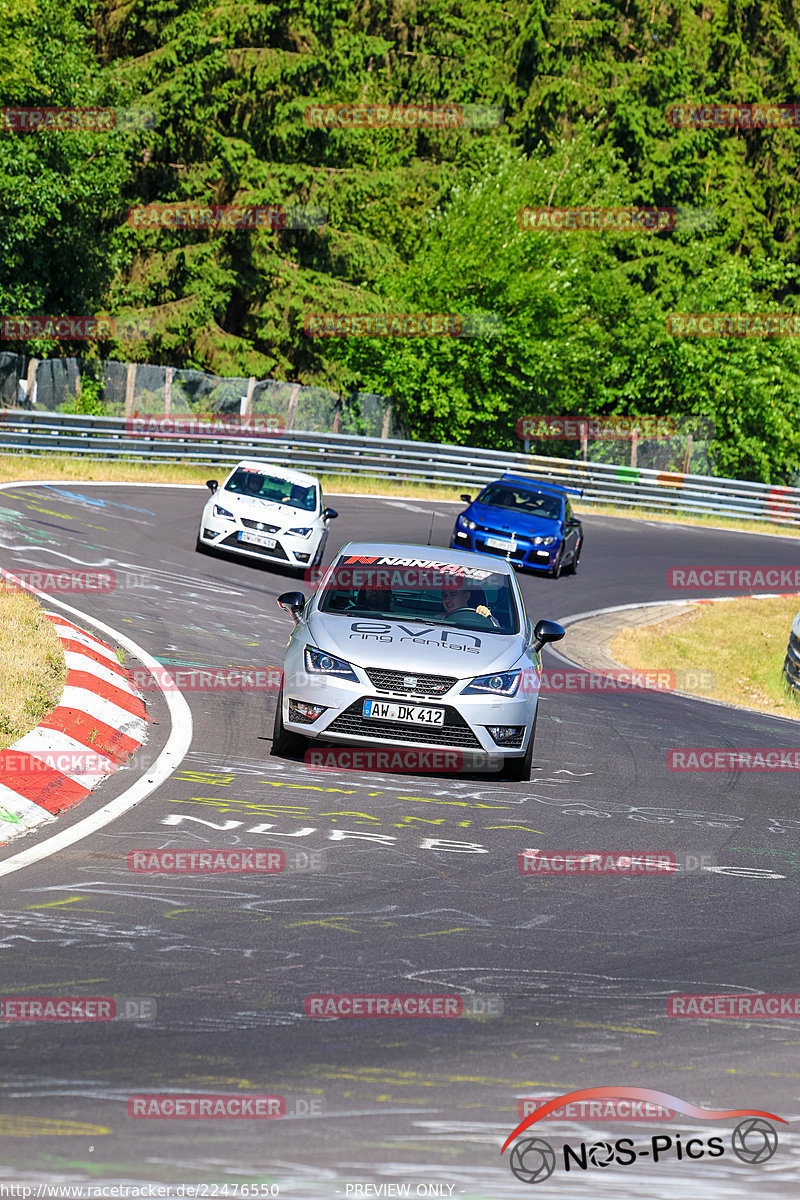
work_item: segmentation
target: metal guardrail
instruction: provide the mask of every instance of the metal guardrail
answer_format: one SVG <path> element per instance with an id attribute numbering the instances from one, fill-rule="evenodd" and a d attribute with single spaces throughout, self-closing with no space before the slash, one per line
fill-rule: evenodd
<path id="1" fill-rule="evenodd" d="M 584 500 L 624 506 L 757 519 L 783 525 L 800 526 L 800 488 L 771 486 L 761 483 L 598 463 L 584 463 L 557 458 L 453 445 L 291 430 L 270 437 L 166 432 L 133 432 L 125 418 L 90 416 L 18 409 L 0 409 L 0 452 L 60 453 L 95 459 L 107 458 L 149 462 L 177 461 L 190 464 L 227 465 L 253 455 L 275 465 L 307 470 L 324 475 L 356 475 L 368 478 L 460 486 L 473 490 L 508 471 L 582 489 Z"/>
<path id="2" fill-rule="evenodd" d="M 791 628 L 790 637 L 784 667 L 784 676 L 789 687 L 794 690 L 800 699 L 800 612 L 798 612 Z"/>

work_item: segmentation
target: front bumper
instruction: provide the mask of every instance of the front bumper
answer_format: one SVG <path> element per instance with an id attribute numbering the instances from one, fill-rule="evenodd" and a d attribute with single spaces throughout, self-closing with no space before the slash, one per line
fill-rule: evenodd
<path id="1" fill-rule="evenodd" d="M 199 540 L 207 546 L 246 557 L 270 561 L 299 568 L 308 567 L 313 560 L 321 537 L 314 533 L 308 538 L 297 537 L 279 529 L 269 534 L 261 534 L 257 531 L 245 529 L 239 520 L 232 522 L 213 517 L 203 519 L 199 533 Z M 241 542 L 241 533 L 252 533 L 256 536 L 274 537 L 276 543 L 274 547 L 261 546 L 247 542 Z"/>
<path id="2" fill-rule="evenodd" d="M 369 746 L 401 746 L 483 752 L 496 758 L 518 758 L 524 756 L 535 716 L 538 695 L 534 693 L 499 699 L 489 696 L 459 694 L 469 679 L 458 680 L 452 689 L 440 697 L 409 697 L 407 693 L 379 690 L 367 679 L 358 683 L 302 673 L 292 674 L 287 668 L 283 690 L 283 719 L 285 727 L 311 739 Z M 445 709 L 444 726 L 425 726 L 396 721 L 378 720 L 362 716 L 363 701 L 367 699 Z M 307 704 L 324 706 L 324 712 L 312 723 L 290 719 L 290 704 L 292 700 Z M 519 744 L 497 744 L 488 730 L 487 726 L 519 726 L 524 728 Z M 364 674 L 361 668 L 353 667 L 357 674 Z"/>
<path id="3" fill-rule="evenodd" d="M 485 541 L 489 538 L 505 536 L 488 531 L 478 530 L 466 532 L 456 527 L 451 538 L 450 548 L 471 551 L 502 558 L 527 569 L 546 571 L 552 570 L 562 546 L 562 539 L 558 540 L 550 546 L 535 545 L 532 540 L 515 535 L 516 549 L 511 552 L 488 546 Z"/>

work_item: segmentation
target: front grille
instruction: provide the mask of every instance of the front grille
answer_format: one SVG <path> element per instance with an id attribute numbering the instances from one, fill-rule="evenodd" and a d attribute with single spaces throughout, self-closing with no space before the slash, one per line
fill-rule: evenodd
<path id="1" fill-rule="evenodd" d="M 237 534 L 233 532 L 216 545 L 220 547 L 229 547 L 243 550 L 288 562 L 289 560 L 288 556 L 279 542 L 274 548 L 269 549 L 250 543 L 244 543 L 240 542 Z"/>
<path id="2" fill-rule="evenodd" d="M 365 738 L 390 744 L 411 743 L 457 748 L 481 749 L 481 745 L 459 713 L 451 707 L 445 707 L 445 725 L 438 727 L 416 727 L 399 723 L 375 721 L 362 717 L 363 699 L 359 699 L 335 719 L 327 729 L 320 732 L 320 738 L 324 740 L 326 732 Z"/>
<path id="3" fill-rule="evenodd" d="M 439 675 L 420 674 L 412 670 L 404 671 L 388 670 L 373 668 L 364 668 L 372 684 L 378 691 L 389 692 L 397 692 L 409 697 L 442 696 L 452 688 L 457 678 Z M 403 680 L 413 676 L 417 681 L 415 686 L 407 687 Z"/>
<path id="4" fill-rule="evenodd" d="M 281 527 L 249 519 L 241 518 L 242 525 L 251 530 L 256 531 L 260 531 L 267 534 L 271 534 L 277 532 Z"/>

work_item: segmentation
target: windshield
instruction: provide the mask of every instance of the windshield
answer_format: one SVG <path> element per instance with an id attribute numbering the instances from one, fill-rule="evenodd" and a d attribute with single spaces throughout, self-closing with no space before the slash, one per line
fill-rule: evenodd
<path id="1" fill-rule="evenodd" d="M 284 478 L 265 474 L 254 468 L 246 467 L 239 467 L 225 484 L 224 490 L 230 492 L 286 505 L 311 512 L 315 511 L 317 506 L 317 488 L 313 484 L 308 486 L 290 482 Z"/>
<path id="2" fill-rule="evenodd" d="M 543 517 L 548 519 L 559 520 L 561 515 L 561 498 L 531 491 L 523 487 L 517 487 L 507 484 L 498 483 L 490 485 L 477 497 L 477 502 L 499 508 L 533 516 Z"/>
<path id="3" fill-rule="evenodd" d="M 318 606 L 319 612 L 347 616 L 401 621 L 407 619 L 466 630 L 509 635 L 519 631 L 519 615 L 508 576 L 501 573 L 420 561 L 376 559 L 374 565 L 358 565 L 343 556 L 339 559 L 320 596 Z"/>

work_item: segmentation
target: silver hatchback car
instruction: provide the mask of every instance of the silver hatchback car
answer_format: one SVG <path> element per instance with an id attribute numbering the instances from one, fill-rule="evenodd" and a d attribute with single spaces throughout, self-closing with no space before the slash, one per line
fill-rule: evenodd
<path id="1" fill-rule="evenodd" d="M 488 556 L 416 545 L 349 543 L 324 575 L 316 594 L 308 600 L 298 591 L 280 595 L 277 603 L 292 614 L 295 624 L 285 657 L 284 675 L 275 715 L 273 754 L 295 754 L 308 747 L 309 740 L 365 746 L 444 748 L 477 758 L 502 759 L 505 778 L 530 780 L 538 703 L 542 646 L 565 636 L 562 627 L 545 619 L 532 626 L 511 564 Z"/>

